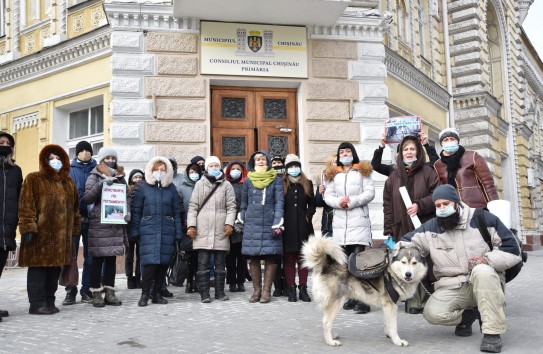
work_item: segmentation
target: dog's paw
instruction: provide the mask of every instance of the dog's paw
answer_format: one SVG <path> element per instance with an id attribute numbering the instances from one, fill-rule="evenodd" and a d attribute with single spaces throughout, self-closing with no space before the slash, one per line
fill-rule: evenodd
<path id="1" fill-rule="evenodd" d="M 395 345 L 405 347 L 409 345 L 408 341 L 402 340 L 398 338 L 397 340 L 393 340 L 393 342 Z"/>
<path id="2" fill-rule="evenodd" d="M 326 343 L 329 345 L 332 346 L 341 346 L 341 342 L 338 340 L 333 340 Z"/>

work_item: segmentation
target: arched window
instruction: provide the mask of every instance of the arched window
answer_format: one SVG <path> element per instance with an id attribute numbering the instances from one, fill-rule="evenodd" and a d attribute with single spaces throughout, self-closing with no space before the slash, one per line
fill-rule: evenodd
<path id="1" fill-rule="evenodd" d="M 398 38 L 402 39 L 403 41 L 408 42 L 408 32 L 409 34 L 408 28 L 409 24 L 408 17 L 408 12 L 404 0 L 397 0 L 397 6 L 396 11 L 397 9 L 397 18 L 398 34 Z"/>
<path id="2" fill-rule="evenodd" d="M 503 88 L 503 76 L 502 53 L 502 36 L 500 28 L 499 21 L 491 1 L 489 1 L 487 7 L 487 30 L 489 53 L 489 63 L 490 81 L 489 90 L 498 101 L 503 104 L 504 89 Z"/>
<path id="3" fill-rule="evenodd" d="M 420 51 L 421 55 L 427 59 L 429 58 L 430 45 L 429 40 L 429 21 L 428 0 L 418 0 L 418 27 L 419 33 Z"/>

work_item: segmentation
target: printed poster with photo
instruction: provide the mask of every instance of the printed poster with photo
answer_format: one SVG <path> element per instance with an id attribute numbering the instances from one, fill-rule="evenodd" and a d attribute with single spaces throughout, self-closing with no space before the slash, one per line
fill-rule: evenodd
<path id="1" fill-rule="evenodd" d="M 104 183 L 102 188 L 101 211 L 101 223 L 106 224 L 126 224 L 124 218 L 127 213 L 127 199 L 126 184 L 116 184 L 108 185 Z"/>
<path id="2" fill-rule="evenodd" d="M 401 116 L 397 117 L 389 118 L 385 119 L 385 136 L 386 144 L 397 144 L 401 142 L 405 136 L 414 136 L 419 137 L 422 131 L 421 118 L 417 116 Z"/>

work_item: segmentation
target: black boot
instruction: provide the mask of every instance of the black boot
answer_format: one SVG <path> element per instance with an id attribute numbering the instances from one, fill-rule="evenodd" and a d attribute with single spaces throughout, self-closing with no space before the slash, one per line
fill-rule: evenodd
<path id="1" fill-rule="evenodd" d="M 136 288 L 138 288 L 138 289 L 142 288 L 142 283 L 141 278 L 140 276 L 136 276 L 135 278 L 136 282 Z"/>
<path id="2" fill-rule="evenodd" d="M 229 291 L 232 292 L 236 292 L 238 291 L 237 288 L 236 284 L 230 284 L 229 287 Z"/>
<path id="3" fill-rule="evenodd" d="M 136 289 L 136 277 L 132 276 L 128 276 L 127 279 L 127 288 L 130 289 Z"/>
<path id="4" fill-rule="evenodd" d="M 299 297 L 301 301 L 306 302 L 311 302 L 311 299 L 307 292 L 307 286 L 305 285 L 299 285 Z"/>
<path id="5" fill-rule="evenodd" d="M 224 289 L 225 285 L 226 271 L 222 270 L 216 270 L 215 273 L 215 299 L 220 299 L 218 300 L 224 301 L 229 300 L 229 298 L 225 293 Z"/>
<path id="6" fill-rule="evenodd" d="M 65 300 L 62 303 L 62 305 L 71 305 L 76 303 L 76 301 L 77 287 L 71 287 L 67 289 L 66 296 Z"/>
<path id="7" fill-rule="evenodd" d="M 201 302 L 204 303 L 209 303 L 211 302 L 210 293 L 209 295 L 210 287 L 210 281 L 209 276 L 210 272 L 208 271 L 198 271 L 196 275 L 199 290 L 201 297 Z"/>
<path id="8" fill-rule="evenodd" d="M 356 305 L 357 301 L 353 299 L 349 299 L 344 303 L 343 308 L 345 310 L 350 310 L 354 309 L 355 305 Z"/>
<path id="9" fill-rule="evenodd" d="M 296 289 L 296 285 L 293 285 L 288 287 L 288 302 L 297 302 L 297 296 Z"/>
<path id="10" fill-rule="evenodd" d="M 281 276 L 280 268 L 278 267 L 273 281 L 274 289 L 272 296 L 275 297 L 279 297 L 283 295 L 283 291 L 289 289 L 283 287 L 283 280 Z"/>
<path id="11" fill-rule="evenodd" d="M 149 293 L 143 293 L 143 291 L 139 301 L 138 302 L 138 306 L 143 307 L 147 306 L 148 304 L 149 297 Z"/>
<path id="12" fill-rule="evenodd" d="M 161 289 L 162 285 L 162 281 L 158 281 L 156 278 L 154 282 L 154 287 L 152 297 L 152 303 L 155 304 L 167 304 L 168 302 L 167 300 L 163 298 L 163 292 Z"/>
<path id="13" fill-rule="evenodd" d="M 370 306 L 362 302 L 358 301 L 357 302 L 353 310 L 354 310 L 355 313 L 360 314 L 365 314 L 370 312 Z"/>
<path id="14" fill-rule="evenodd" d="M 474 321 L 478 318 L 477 314 L 475 310 L 470 308 L 471 309 L 465 309 L 462 314 L 462 319 L 460 323 L 456 326 L 455 331 L 455 335 L 457 336 L 464 337 L 468 337 L 472 335 L 472 325 Z"/>
<path id="15" fill-rule="evenodd" d="M 480 350 L 484 352 L 499 353 L 501 352 L 502 346 L 502 341 L 500 335 L 496 335 L 484 334 L 484 335 L 483 339 L 481 343 Z"/>

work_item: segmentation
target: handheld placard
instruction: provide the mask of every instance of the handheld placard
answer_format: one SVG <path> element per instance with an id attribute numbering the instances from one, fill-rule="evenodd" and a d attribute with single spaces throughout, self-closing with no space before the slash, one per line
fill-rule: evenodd
<path id="1" fill-rule="evenodd" d="M 412 202 L 405 186 L 403 186 L 399 188 L 399 190 L 405 205 L 407 209 L 408 208 L 413 204 Z M 413 215 L 415 216 L 411 216 L 411 219 L 415 228 L 421 227 L 421 223 L 417 215 Z"/>

